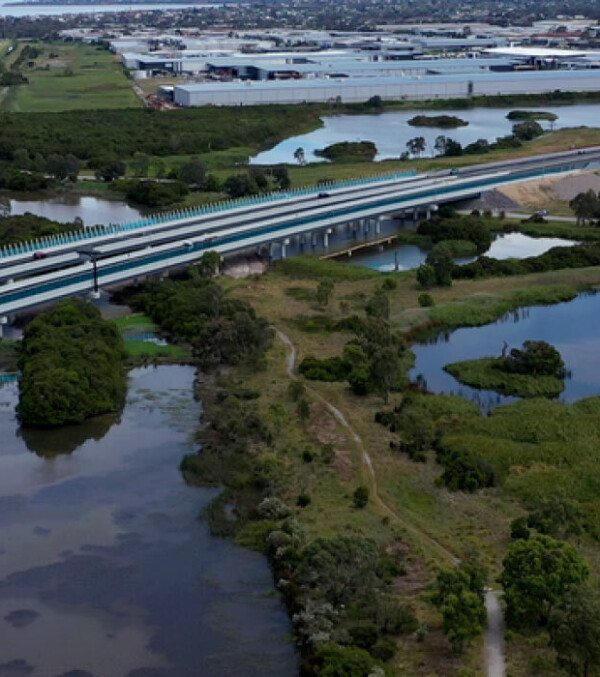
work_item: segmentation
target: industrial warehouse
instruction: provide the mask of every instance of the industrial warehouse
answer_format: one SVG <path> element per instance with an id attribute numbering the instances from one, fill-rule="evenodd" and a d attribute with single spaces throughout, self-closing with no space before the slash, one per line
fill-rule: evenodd
<path id="1" fill-rule="evenodd" d="M 307 80 L 224 82 L 189 84 L 175 86 L 172 91 L 173 103 L 182 106 L 214 105 L 223 106 L 339 101 L 346 103 L 363 102 L 377 96 L 384 100 L 414 100 L 463 98 L 482 95 L 537 94 L 556 91 L 567 92 L 600 91 L 600 71 L 593 69 L 581 70 L 568 70 L 493 72 L 484 73 L 478 72 L 439 75 Z"/>

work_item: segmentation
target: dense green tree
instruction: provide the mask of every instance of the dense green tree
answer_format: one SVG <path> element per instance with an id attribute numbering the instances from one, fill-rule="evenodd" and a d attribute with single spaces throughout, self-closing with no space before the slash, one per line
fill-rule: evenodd
<path id="1" fill-rule="evenodd" d="M 64 180 L 70 178 L 76 180 L 80 167 L 80 163 L 74 155 L 70 154 L 64 155 L 52 154 L 46 159 L 46 171 L 53 176 L 60 180 Z"/>
<path id="2" fill-rule="evenodd" d="M 380 665 L 378 661 L 369 654 L 366 650 L 355 647 L 344 647 L 333 644 L 327 644 L 319 648 L 317 656 L 319 666 L 317 674 L 321 677 L 368 677 L 373 674 L 378 674 L 373 671 Z"/>
<path id="3" fill-rule="evenodd" d="M 556 650 L 558 663 L 570 677 L 592 677 L 600 674 L 600 608 L 595 593 L 586 585 L 572 587 L 565 595 L 560 605 L 554 609 L 550 615 L 548 626 L 550 645 Z"/>
<path id="4" fill-rule="evenodd" d="M 198 157 L 192 157 L 189 161 L 184 163 L 179 167 L 178 174 L 179 180 L 189 185 L 198 187 L 203 184 L 206 172 L 205 166 Z"/>
<path id="5" fill-rule="evenodd" d="M 475 637 L 481 634 L 486 615 L 483 592 L 483 577 L 480 570 L 475 567 L 468 565 L 459 569 L 448 569 L 440 571 L 437 578 L 432 599 L 433 603 L 440 609 L 443 617 L 443 630 L 450 641 L 454 650 L 459 653 L 463 651 L 466 644 Z"/>
<path id="6" fill-rule="evenodd" d="M 435 273 L 436 283 L 442 286 L 450 286 L 452 283 L 452 271 L 454 264 L 452 252 L 448 246 L 442 242 L 435 244 L 429 253 L 426 260 L 426 264 L 432 267 Z"/>
<path id="7" fill-rule="evenodd" d="M 96 177 L 101 180 L 108 182 L 113 181 L 125 175 L 126 170 L 126 166 L 124 162 L 116 158 L 105 161 L 99 165 L 96 171 Z"/>
<path id="8" fill-rule="evenodd" d="M 521 123 L 513 125 L 513 135 L 521 141 L 528 141 L 542 135 L 544 131 L 540 124 L 534 120 L 526 120 Z"/>
<path id="9" fill-rule="evenodd" d="M 591 190 L 577 194 L 569 203 L 570 207 L 576 215 L 578 224 L 589 222 L 600 215 L 600 200 L 597 193 L 590 189 Z"/>
<path id="10" fill-rule="evenodd" d="M 203 277 L 208 278 L 212 278 L 218 274 L 223 261 L 223 257 L 219 252 L 212 250 L 203 253 L 202 257 L 198 266 Z"/>
<path id="11" fill-rule="evenodd" d="M 382 348 L 373 355 L 370 367 L 370 379 L 375 391 L 381 394 L 386 404 L 388 403 L 390 390 L 398 387 L 403 376 L 402 365 L 397 347 L 392 346 Z"/>
<path id="12" fill-rule="evenodd" d="M 507 610 L 506 616 L 508 624 L 513 627 L 543 625 L 547 623 L 553 609 L 558 605 L 562 604 L 569 589 L 582 583 L 589 575 L 588 566 L 571 545 L 543 535 L 539 535 L 529 540 L 517 540 L 511 545 L 503 562 L 503 570 L 499 580 L 503 587 Z"/>
<path id="13" fill-rule="evenodd" d="M 287 167 L 283 166 L 275 166 L 272 170 L 272 174 L 276 181 L 280 190 L 288 190 L 291 186 L 291 181 Z"/>
<path id="14" fill-rule="evenodd" d="M 509 354 L 502 361 L 501 365 L 504 370 L 514 373 L 537 375 L 543 375 L 554 376 L 557 378 L 564 378 L 566 374 L 565 365 L 559 351 L 551 345 L 543 341 L 536 341 L 528 340 L 523 343 L 523 349 L 512 349 Z"/>
<path id="15" fill-rule="evenodd" d="M 407 140 L 406 145 L 407 149 L 410 154 L 420 157 L 422 152 L 424 152 L 426 147 L 426 139 L 422 136 L 418 136 Z"/>
<path id="16" fill-rule="evenodd" d="M 426 264 L 422 264 L 417 270 L 416 276 L 419 284 L 421 288 L 425 289 L 429 289 L 435 286 L 436 282 L 436 276 L 435 269 L 430 265 Z"/>
<path id="17" fill-rule="evenodd" d="M 318 538 L 304 548 L 300 556 L 300 562 L 294 576 L 296 583 L 303 587 L 311 597 L 324 599 L 335 607 L 346 606 L 354 601 L 369 599 L 382 584 L 379 574 L 380 568 L 380 554 L 375 542 L 371 539 L 356 535 L 340 535 L 329 538 Z"/>
<path id="18" fill-rule="evenodd" d="M 249 176 L 244 174 L 236 174 L 228 177 L 224 184 L 224 191 L 232 198 L 238 198 L 249 195 L 254 195 L 258 193 L 258 188 L 255 182 L 253 182 Z"/>
<path id="19" fill-rule="evenodd" d="M 30 426 L 47 427 L 82 421 L 91 416 L 119 409 L 124 402 L 126 387 L 124 365 L 125 350 L 123 340 L 115 325 L 102 319 L 100 313 L 94 306 L 78 299 L 62 302 L 37 316 L 25 329 L 19 366 L 22 372 L 18 413 L 23 424 Z"/>

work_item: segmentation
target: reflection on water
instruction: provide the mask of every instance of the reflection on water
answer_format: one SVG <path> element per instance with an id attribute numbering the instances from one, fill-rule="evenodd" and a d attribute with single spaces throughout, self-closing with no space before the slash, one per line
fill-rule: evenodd
<path id="1" fill-rule="evenodd" d="M 17 394 L 15 383 L 0 389 L 0 588 L 0 675 L 52 677 L 68 674 L 101 677 L 260 677 L 276 677 L 295 674 L 298 669 L 294 649 L 285 639 L 290 625 L 281 603 L 265 593 L 272 591 L 271 575 L 263 557 L 211 536 L 198 516 L 216 492 L 185 486 L 177 467 L 182 456 L 194 447 L 191 438 L 202 408 L 192 397 L 193 368 L 182 366 L 162 366 L 131 371 L 128 401 L 120 418 L 104 417 L 58 431 L 18 431 L 14 410 Z M 28 449 L 50 454 L 42 459 Z M 73 454 L 54 454 L 77 447 Z"/>
<path id="2" fill-rule="evenodd" d="M 348 263 L 364 266 L 382 271 L 394 271 L 397 263 L 397 270 L 409 270 L 417 268 L 424 263 L 427 257 L 427 251 L 417 246 L 397 244 L 383 245 L 361 250 L 354 254 Z M 542 254 L 554 247 L 561 246 L 572 246 L 578 243 L 574 241 L 558 238 L 534 238 L 517 232 L 497 235 L 489 249 L 485 252 L 485 256 L 500 260 L 512 258 L 519 259 Z M 456 259 L 459 264 L 473 262 L 477 257 Z"/>
<path id="3" fill-rule="evenodd" d="M 108 414 L 91 418 L 83 425 L 71 425 L 62 427 L 58 429 L 50 429 L 46 430 L 22 427 L 18 429 L 18 434 L 23 440 L 28 449 L 41 457 L 51 458 L 60 454 L 70 454 L 89 440 L 101 440 L 113 425 L 120 423 L 120 416 L 116 414 Z"/>
<path id="4" fill-rule="evenodd" d="M 109 200 L 93 197 L 83 197 L 68 195 L 52 198 L 35 199 L 35 198 L 25 200 L 19 197 L 10 197 L 10 215 L 21 215 L 27 212 L 63 223 L 69 223 L 74 222 L 76 218 L 80 218 L 86 226 L 93 226 L 99 224 L 118 224 L 137 221 L 142 213 L 123 202 L 115 200 Z"/>
<path id="5" fill-rule="evenodd" d="M 406 142 L 416 136 L 423 136 L 427 144 L 425 155 L 430 156 L 433 151 L 436 138 L 441 134 L 459 142 L 464 146 L 481 138 L 493 142 L 498 137 L 510 134 L 514 123 L 505 117 L 514 108 L 476 108 L 468 110 L 421 111 L 417 110 L 365 115 L 342 115 L 323 118 L 323 127 L 310 133 L 289 138 L 283 141 L 270 150 L 264 151 L 251 159 L 251 163 L 269 165 L 281 163 L 295 164 L 294 151 L 301 146 L 308 162 L 321 162 L 325 160 L 314 155 L 314 151 L 335 143 L 367 140 L 374 142 L 378 150 L 377 160 L 397 158 L 407 150 Z M 539 121 L 545 129 L 561 129 L 566 127 L 597 126 L 600 109 L 599 105 L 576 105 L 536 108 L 529 109 L 553 112 L 559 116 L 555 122 Z M 468 126 L 451 129 L 413 127 L 407 124 L 409 119 L 419 114 L 430 115 L 440 113 L 459 117 L 469 122 Z"/>
<path id="6" fill-rule="evenodd" d="M 480 404 L 485 411 L 518 398 L 502 396 L 492 391 L 479 390 L 460 384 L 449 374 L 442 369 L 445 365 L 454 362 L 485 357 L 499 357 L 505 341 L 511 348 L 520 347 L 525 340 L 543 340 L 555 346 L 560 351 L 570 376 L 565 382 L 565 389 L 558 399 L 567 402 L 600 394 L 600 342 L 596 339 L 600 334 L 600 294 L 582 294 L 572 301 L 550 306 L 533 306 L 508 313 L 497 322 L 481 327 L 459 329 L 442 335 L 426 344 L 412 346 L 416 356 L 416 364 L 410 375 L 413 379 L 420 375 L 425 379 L 428 389 L 436 393 L 452 393 L 461 395 Z"/>

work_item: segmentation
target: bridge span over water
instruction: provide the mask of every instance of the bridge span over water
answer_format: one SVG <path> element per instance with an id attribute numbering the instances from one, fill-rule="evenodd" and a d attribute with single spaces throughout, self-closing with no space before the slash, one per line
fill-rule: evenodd
<path id="1" fill-rule="evenodd" d="M 96 227 L 61 236 L 0 249 L 0 328 L 10 315 L 69 296 L 83 294 L 191 264 L 211 249 L 225 256 L 241 252 L 273 250 L 275 246 L 282 257 L 292 241 L 308 253 L 318 242 L 327 249 L 330 235 L 343 229 L 359 234 L 369 228 L 378 234 L 381 217 L 392 214 L 413 220 L 442 204 L 476 196 L 484 192 L 510 183 L 580 170 L 600 161 L 600 146 L 527 158 L 463 167 L 459 172 L 446 170 L 422 174 L 392 174 L 336 184 L 319 189 L 303 189 L 163 215 L 121 226 Z"/>

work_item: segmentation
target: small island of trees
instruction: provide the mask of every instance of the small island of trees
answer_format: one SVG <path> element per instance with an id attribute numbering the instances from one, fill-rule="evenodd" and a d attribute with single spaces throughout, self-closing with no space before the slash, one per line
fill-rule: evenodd
<path id="1" fill-rule="evenodd" d="M 515 348 L 498 358 L 484 358 L 454 363 L 445 366 L 444 369 L 462 383 L 477 388 L 494 390 L 502 394 L 523 397 L 557 397 L 564 389 L 564 379 L 566 375 L 565 365 L 558 350 L 546 342 L 529 340 L 524 342 L 522 349 Z"/>
<path id="2" fill-rule="evenodd" d="M 551 121 L 552 122 L 558 119 L 558 115 L 550 112 L 540 111 L 512 110 L 506 116 L 507 119 L 512 121 L 543 120 Z"/>
<path id="3" fill-rule="evenodd" d="M 359 142 L 343 142 L 330 145 L 323 149 L 314 151 L 315 155 L 326 158 L 331 161 L 355 161 L 359 160 L 372 161 L 375 157 L 377 153 L 377 147 L 372 141 L 361 141 Z"/>
<path id="4" fill-rule="evenodd" d="M 417 127 L 433 127 L 447 129 L 456 128 L 466 126 L 470 123 L 456 116 L 444 115 L 429 116 L 425 115 L 417 115 L 407 121 L 409 125 Z"/>

